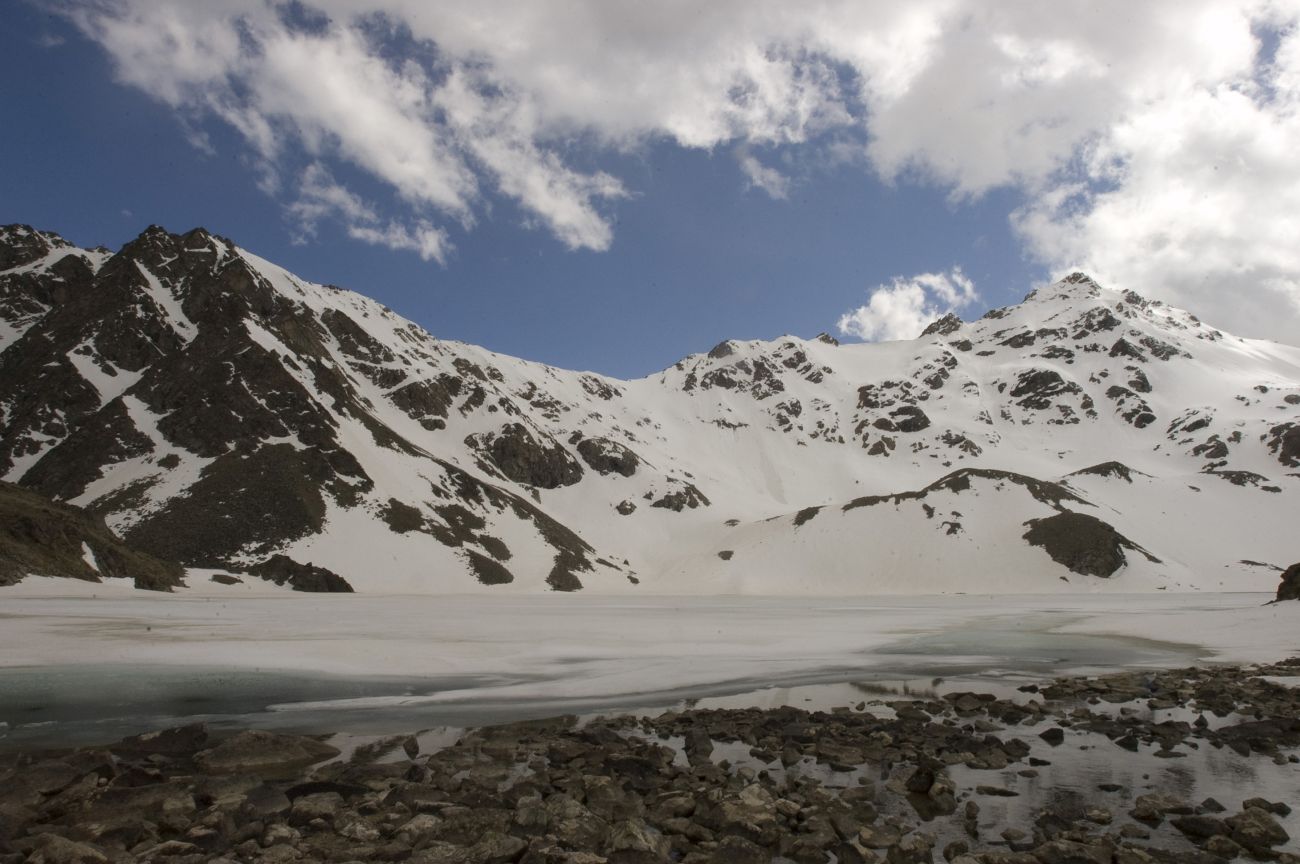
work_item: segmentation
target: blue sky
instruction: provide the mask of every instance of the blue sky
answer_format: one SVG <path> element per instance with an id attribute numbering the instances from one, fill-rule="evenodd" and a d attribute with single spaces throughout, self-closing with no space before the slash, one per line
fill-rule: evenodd
<path id="1" fill-rule="evenodd" d="M 1075 265 L 1184 306 L 1227 328 L 1275 338 L 1295 321 L 1298 265 L 1284 243 L 1247 223 L 1236 235 L 1187 221 L 1176 201 L 1153 200 L 1171 172 L 1221 212 L 1232 212 L 1234 184 L 1213 177 L 1227 150 L 1287 205 L 1300 186 L 1296 167 L 1233 141 L 1257 122 L 1289 143 L 1299 128 L 1286 97 L 1296 77 L 1277 73 L 1264 93 L 1227 105 L 1243 112 L 1236 135 L 1206 124 L 1236 92 L 1226 85 L 1267 74 L 1260 57 L 1290 56 L 1295 21 L 1225 4 L 1205 3 L 1207 16 L 1228 12 L 1246 36 L 1211 42 L 1191 64 L 1197 86 L 1140 102 L 1120 86 L 1016 46 L 1033 44 L 1034 17 L 988 22 L 985 37 L 931 35 L 931 68 L 910 71 L 910 89 L 884 94 L 900 61 L 865 59 L 821 35 L 776 66 L 771 39 L 724 21 L 707 33 L 722 46 L 768 45 L 736 71 L 703 65 L 679 87 L 636 96 L 641 74 L 605 54 L 574 58 L 571 80 L 532 92 L 526 83 L 569 56 L 486 54 L 448 20 L 392 2 L 374 39 L 376 3 L 296 6 L 262 22 L 255 2 L 243 19 L 207 19 L 180 0 L 170 30 L 123 0 L 103 6 L 7 4 L 0 17 L 0 109 L 8 119 L 0 141 L 0 219 L 58 231 L 78 244 L 117 247 L 153 222 L 179 232 L 200 224 L 312 280 L 339 284 L 374 297 L 435 333 L 547 363 L 628 377 L 647 374 L 726 338 L 772 338 L 785 333 L 898 338 L 951 306 L 967 317 L 1016 301 L 1037 283 Z M 592 14 L 578 22 L 597 37 L 647 48 L 646 64 L 680 68 L 683 40 L 700 36 Z M 367 87 L 313 85 L 310 49 L 328 50 L 331 71 L 353 57 L 358 78 L 375 75 L 416 98 L 369 106 Z M 1009 85 L 1006 71 L 964 94 L 963 63 L 987 65 L 988 42 L 1028 85 Z M 234 49 L 187 42 L 189 28 L 231 26 Z M 355 136 L 355 117 L 390 123 L 393 135 Z M 1190 143 L 1180 153 L 1154 147 L 1172 127 Z M 1232 252 L 1183 265 L 1190 252 L 1215 243 Z M 575 94 L 584 80 L 609 83 L 609 94 Z M 448 80 L 473 73 L 473 88 L 452 93 Z M 420 232 L 436 241 L 433 253 L 408 240 Z M 455 140 L 436 160 L 418 151 Z M 1152 71 L 1138 64 L 1124 72 L 1139 81 Z M 400 133 L 416 148 L 389 152 Z M 275 136 L 257 139 L 257 123 L 268 123 Z M 1060 115 L 1064 94 L 1080 107 Z M 1143 36 L 1167 33 L 1156 19 Z M 1152 51 L 1152 69 L 1169 55 Z"/>

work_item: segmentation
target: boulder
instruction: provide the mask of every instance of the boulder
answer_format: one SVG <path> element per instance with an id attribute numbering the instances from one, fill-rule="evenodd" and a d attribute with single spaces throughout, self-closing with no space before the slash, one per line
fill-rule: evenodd
<path id="1" fill-rule="evenodd" d="M 195 764 L 202 770 L 209 773 L 276 773 L 304 767 L 340 754 L 338 749 L 311 738 L 288 735 L 258 730 L 246 730 L 210 749 L 202 751 L 194 757 Z"/>

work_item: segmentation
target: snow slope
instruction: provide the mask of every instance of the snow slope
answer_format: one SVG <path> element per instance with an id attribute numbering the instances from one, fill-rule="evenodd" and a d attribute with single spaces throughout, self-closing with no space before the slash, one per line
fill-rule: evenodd
<path id="1" fill-rule="evenodd" d="M 153 227 L 114 255 L 72 249 L 55 235 L 11 225 L 0 239 L 0 477 L 99 512 L 131 543 L 197 567 L 240 568 L 279 553 L 337 571 L 358 591 L 393 593 L 526 592 L 551 589 L 649 593 L 784 593 L 813 594 L 1201 590 L 1269 590 L 1298 551 L 1293 523 L 1300 508 L 1300 348 L 1224 335 L 1186 312 L 1104 288 L 1078 273 L 973 323 L 945 317 L 915 341 L 840 346 L 828 337 L 725 343 L 640 380 L 625 381 L 537 364 L 433 336 L 359 294 L 308 282 L 201 229 L 177 236 Z M 1034 523 L 1064 515 L 1047 526 L 1077 526 L 1080 512 L 1105 525 L 1093 532 L 1051 530 L 1045 546 L 1025 539 Z"/>

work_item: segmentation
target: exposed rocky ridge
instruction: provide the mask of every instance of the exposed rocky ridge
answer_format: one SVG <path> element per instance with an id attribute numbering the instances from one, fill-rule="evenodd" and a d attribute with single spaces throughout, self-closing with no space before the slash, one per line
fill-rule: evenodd
<path id="1" fill-rule="evenodd" d="M 1300 562 L 1288 567 L 1282 574 L 1276 594 L 1276 600 L 1280 601 L 1293 600 L 1300 600 Z"/>
<path id="2" fill-rule="evenodd" d="M 1285 558 L 1286 517 L 1300 490 L 1300 350 L 1227 336 L 1185 313 L 1130 293 L 1110 292 L 1078 273 L 972 323 L 948 315 L 912 342 L 840 346 L 830 338 L 728 341 L 643 380 L 625 381 L 549 368 L 438 339 L 358 294 L 306 282 L 200 228 L 179 236 L 154 226 L 117 252 L 78 249 L 56 235 L 11 225 L 0 235 L 0 477 L 100 514 L 129 544 L 191 565 L 245 570 L 278 554 L 323 568 L 359 590 L 446 591 L 490 584 L 497 588 L 780 591 L 804 583 L 796 535 L 833 552 L 816 566 L 830 569 L 815 589 L 849 594 L 883 589 L 878 577 L 853 563 L 883 556 L 904 569 L 920 565 L 900 550 L 925 547 L 917 560 L 955 562 L 982 573 L 1003 565 L 976 534 L 1023 551 L 1033 585 L 1049 591 L 1069 570 L 1028 545 L 1023 524 L 1061 510 L 1024 492 L 1055 487 L 1159 561 L 1131 561 L 1110 581 L 1135 591 L 1262 579 L 1235 566 L 1245 557 Z M 896 517 L 857 508 L 853 530 L 828 536 L 838 518 L 793 527 L 787 515 L 865 498 L 891 499 Z M 977 493 L 933 485 L 969 466 Z M 966 501 L 955 516 L 907 489 Z M 1166 505 L 1189 514 L 1179 526 L 1152 517 Z M 790 554 L 750 555 L 770 542 L 790 545 Z M 379 568 L 367 548 L 386 549 Z"/>
<path id="3" fill-rule="evenodd" d="M 73 506 L 52 501 L 40 494 L 0 480 L 0 586 L 12 584 L 29 575 L 64 577 L 99 583 L 105 579 L 131 579 L 136 587 L 152 590 L 166 591 L 180 584 L 184 571 L 178 563 L 161 560 L 129 547 L 112 533 L 101 518 Z"/>

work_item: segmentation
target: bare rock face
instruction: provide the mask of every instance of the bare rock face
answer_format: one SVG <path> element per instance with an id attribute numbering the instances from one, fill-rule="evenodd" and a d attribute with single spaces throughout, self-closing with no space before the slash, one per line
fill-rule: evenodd
<path id="1" fill-rule="evenodd" d="M 466 442 L 478 449 L 509 479 L 515 482 L 544 489 L 552 489 L 575 484 L 582 479 L 583 471 L 578 461 L 558 443 L 553 442 L 548 446 L 540 442 L 522 423 L 512 423 L 505 426 L 499 434 L 473 438 Z"/>
<path id="2" fill-rule="evenodd" d="M 948 335 L 957 330 L 961 327 L 963 323 L 961 319 L 953 313 L 948 313 L 933 322 L 925 328 L 921 335 L 923 337 L 934 335 Z"/>
<path id="3" fill-rule="evenodd" d="M 625 477 L 633 476 L 641 461 L 636 454 L 622 444 L 605 438 L 585 438 L 577 444 L 578 453 L 591 469 L 603 475 L 615 473 Z"/>
<path id="4" fill-rule="evenodd" d="M 1151 556 L 1107 523 L 1090 515 L 1066 510 L 1052 516 L 1027 522 L 1029 529 L 1023 536 L 1031 545 L 1043 548 L 1053 560 L 1078 574 L 1108 578 L 1126 564 L 1125 550 L 1138 551 Z"/>
<path id="5" fill-rule="evenodd" d="M 279 585 L 289 584 L 296 591 L 324 593 L 352 593 L 353 589 L 347 581 L 337 574 L 325 568 L 316 566 L 310 563 L 302 564 L 282 554 L 276 554 L 265 561 L 249 568 L 250 573 Z"/>
<path id="6" fill-rule="evenodd" d="M 1287 568 L 1282 575 L 1276 597 L 1277 601 L 1288 600 L 1300 600 L 1300 563 L 1296 563 Z"/>
<path id="7" fill-rule="evenodd" d="M 652 502 L 651 507 L 666 509 L 675 512 L 681 512 L 685 509 L 695 509 L 702 506 L 710 506 L 710 500 L 692 484 L 687 483 L 679 489 L 666 493 Z"/>
<path id="8" fill-rule="evenodd" d="M 101 518 L 74 506 L 54 502 L 38 493 L 0 480 L 0 585 L 14 584 L 28 574 L 67 577 L 96 582 L 106 578 L 132 579 L 137 587 L 165 591 L 180 584 L 184 571 L 178 564 L 160 559 L 127 545 L 108 529 Z"/>

